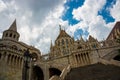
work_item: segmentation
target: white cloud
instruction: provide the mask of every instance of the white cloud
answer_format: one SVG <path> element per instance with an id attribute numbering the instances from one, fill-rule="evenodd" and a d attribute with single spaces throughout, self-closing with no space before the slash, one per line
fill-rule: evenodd
<path id="1" fill-rule="evenodd" d="M 4 9 L 5 11 L 6 7 L 5 3 L 1 0 L 0 1 L 0 14 Z"/>
<path id="2" fill-rule="evenodd" d="M 24 42 L 30 45 L 35 46 L 40 49 L 42 53 L 47 53 L 49 50 L 50 41 L 55 39 L 57 36 L 59 32 L 59 23 L 63 25 L 68 24 L 67 21 L 63 21 L 59 18 L 63 15 L 64 7 L 64 2 L 65 4 L 66 0 L 52 0 L 52 2 L 51 2 L 48 0 L 35 0 L 37 1 L 31 0 L 16 0 L 8 1 L 10 0 L 6 0 L 2 3 L 0 3 L 0 4 L 4 5 L 2 4 L 6 5 L 7 8 L 0 9 L 1 11 L 0 19 L 4 19 L 0 21 L 0 23 L 2 27 L 0 27 L 0 35 L 4 30 L 8 29 L 11 24 L 14 20 L 16 17 L 17 21 L 18 31 L 20 34 L 20 41 Z"/>
<path id="3" fill-rule="evenodd" d="M 66 21 L 62 21 L 60 18 L 63 13 L 64 9 L 63 4 L 64 4 L 64 0 L 63 3 L 56 6 L 54 9 L 49 12 L 49 16 L 48 13 L 45 18 L 44 16 L 44 19 L 41 23 L 29 25 L 30 24 L 26 24 L 32 27 L 31 28 L 27 30 L 28 29 L 22 28 L 27 31 L 23 32 L 21 31 L 23 31 L 21 28 L 20 32 L 22 33 L 21 35 L 25 34 L 24 35 L 25 36 L 21 36 L 21 41 L 23 41 L 23 40 L 28 43 L 34 46 L 35 46 L 41 50 L 41 52 L 46 53 L 49 51 L 50 43 L 50 42 L 52 39 L 54 43 L 54 41 L 58 35 L 59 31 L 59 24 L 63 24 L 61 25 L 67 24 Z M 27 32 L 26 34 L 23 33 Z M 28 20 L 28 17 L 27 18 Z"/>
<path id="4" fill-rule="evenodd" d="M 116 21 L 119 21 L 120 19 L 120 0 L 116 0 L 116 4 L 112 6 L 114 7 L 110 8 L 110 13 L 113 18 L 115 18 Z"/>
<path id="5" fill-rule="evenodd" d="M 89 0 L 85 0 L 85 4 L 78 8 L 73 10 L 73 14 L 72 12 L 74 18 L 80 21 L 78 24 L 72 26 L 71 24 L 69 28 L 68 21 L 64 21 L 59 18 L 63 15 L 66 10 L 65 11 L 64 3 L 68 0 L 52 0 L 52 2 L 50 2 L 50 0 L 9 0 L 0 0 L 0 26 L 1 24 L 0 31 L 0 38 L 1 36 L 2 31 L 3 31 L 9 28 L 9 27 L 16 17 L 17 21 L 18 31 L 20 34 L 20 41 L 24 42 L 31 45 L 35 46 L 40 49 L 42 53 L 47 53 L 49 50 L 49 48 L 51 40 L 55 40 L 59 33 L 59 24 L 61 24 L 63 29 L 67 30 L 67 31 L 72 37 L 74 34 L 74 32 L 78 29 L 82 29 L 84 33 L 85 32 L 87 31 L 96 38 L 100 39 L 104 39 L 102 38 L 107 36 L 113 25 L 113 23 L 106 24 L 102 16 L 98 16 L 97 14 L 99 10 L 101 10 L 106 2 L 105 0 L 92 0 L 94 1 Z M 119 14 L 120 12 L 114 12 L 117 11 L 115 10 L 120 11 L 118 7 L 117 9 L 117 5 L 119 7 L 116 3 L 113 8 L 110 9 L 111 15 L 114 16 L 115 19 L 118 20 Z M 101 32 L 103 31 L 107 32 L 104 34 Z M 85 38 L 88 36 L 84 35 L 82 36 Z"/>
<path id="6" fill-rule="evenodd" d="M 78 20 L 82 20 L 89 23 L 90 22 L 92 22 L 90 21 L 95 19 L 97 15 L 99 10 L 102 9 L 102 8 L 106 2 L 105 0 L 96 0 L 92 1 L 90 0 L 86 0 L 83 5 L 84 6 L 82 6 L 78 8 L 73 10 L 72 15 L 73 13 L 73 18 L 77 19 Z"/>
<path id="7" fill-rule="evenodd" d="M 95 0 L 93 1 L 89 0 L 85 0 L 84 4 L 80 7 L 77 7 L 79 8 L 73 10 L 72 15 L 73 13 L 73 18 L 75 18 L 75 19 L 80 21 L 79 23 L 69 27 L 68 31 L 70 34 L 71 32 L 73 36 L 74 34 L 74 32 L 78 29 L 82 29 L 84 32 L 87 31 L 89 32 L 89 35 L 91 35 L 99 40 L 102 40 L 103 38 L 105 39 L 108 35 L 110 31 L 113 26 L 114 23 L 112 23 L 106 24 L 105 21 L 102 16 L 98 15 L 98 11 L 100 11 L 106 3 L 106 0 Z M 89 36 L 84 35 L 83 36 L 85 39 Z"/>

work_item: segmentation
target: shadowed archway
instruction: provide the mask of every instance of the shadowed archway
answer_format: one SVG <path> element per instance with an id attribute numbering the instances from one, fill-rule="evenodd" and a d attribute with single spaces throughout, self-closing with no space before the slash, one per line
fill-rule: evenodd
<path id="1" fill-rule="evenodd" d="M 61 72 L 59 69 L 55 68 L 49 68 L 49 76 L 52 77 L 54 75 L 60 76 Z"/>
<path id="2" fill-rule="evenodd" d="M 39 66 L 35 66 L 33 67 L 32 80 L 44 80 L 44 75 L 42 70 Z"/>

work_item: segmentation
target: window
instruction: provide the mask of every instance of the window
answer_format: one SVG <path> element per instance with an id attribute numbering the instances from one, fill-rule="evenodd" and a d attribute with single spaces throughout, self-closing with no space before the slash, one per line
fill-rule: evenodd
<path id="1" fill-rule="evenodd" d="M 94 45 L 92 45 L 93 48 L 97 48 L 96 47 L 95 43 Z"/>
<path id="2" fill-rule="evenodd" d="M 66 44 L 68 44 L 68 39 L 66 39 Z"/>
<path id="3" fill-rule="evenodd" d="M 62 38 L 62 45 L 64 45 L 64 40 Z"/>
<path id="4" fill-rule="evenodd" d="M 8 33 L 6 33 L 6 38 L 8 35 Z"/>
<path id="5" fill-rule="evenodd" d="M 78 49 L 82 49 L 82 46 L 78 46 Z"/>
<path id="6" fill-rule="evenodd" d="M 14 39 L 16 36 L 17 35 L 14 35 Z"/>
<path id="7" fill-rule="evenodd" d="M 11 32 L 9 37 L 12 37 L 12 33 Z"/>

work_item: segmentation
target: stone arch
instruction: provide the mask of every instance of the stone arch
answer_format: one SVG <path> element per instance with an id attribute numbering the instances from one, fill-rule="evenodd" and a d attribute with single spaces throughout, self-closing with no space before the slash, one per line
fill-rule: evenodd
<path id="1" fill-rule="evenodd" d="M 32 71 L 33 69 L 32 76 L 32 80 L 44 80 L 44 74 L 42 69 L 38 66 L 33 66 L 33 67 Z"/>
<path id="2" fill-rule="evenodd" d="M 55 68 L 49 68 L 49 77 L 52 77 L 54 75 L 60 76 L 61 72 L 59 69 Z"/>
<path id="3" fill-rule="evenodd" d="M 32 53 L 31 56 L 33 61 L 37 61 L 38 60 L 38 56 L 37 53 Z"/>

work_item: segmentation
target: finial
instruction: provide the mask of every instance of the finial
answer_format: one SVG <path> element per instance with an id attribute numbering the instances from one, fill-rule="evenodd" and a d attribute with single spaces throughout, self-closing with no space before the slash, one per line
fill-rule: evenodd
<path id="1" fill-rule="evenodd" d="M 51 42 L 51 48 L 53 46 L 52 43 L 52 39 Z"/>
<path id="2" fill-rule="evenodd" d="M 9 28 L 9 30 L 17 31 L 16 20 L 16 18 Z"/>
<path id="3" fill-rule="evenodd" d="M 61 25 L 59 23 L 59 28 L 61 32 Z"/>

